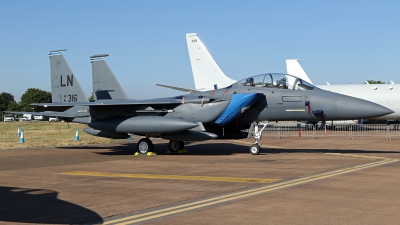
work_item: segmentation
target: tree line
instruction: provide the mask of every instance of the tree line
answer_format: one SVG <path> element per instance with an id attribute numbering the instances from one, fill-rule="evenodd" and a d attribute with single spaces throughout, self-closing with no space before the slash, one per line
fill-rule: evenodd
<path id="1" fill-rule="evenodd" d="M 34 111 L 34 107 L 29 104 L 36 103 L 50 103 L 52 99 L 51 97 L 51 93 L 47 91 L 41 90 L 37 88 L 30 88 L 26 90 L 26 92 L 21 96 L 21 100 L 18 102 L 16 102 L 14 97 L 15 96 L 10 93 L 4 92 L 0 93 L 0 111 L 23 111 L 30 112 Z"/>

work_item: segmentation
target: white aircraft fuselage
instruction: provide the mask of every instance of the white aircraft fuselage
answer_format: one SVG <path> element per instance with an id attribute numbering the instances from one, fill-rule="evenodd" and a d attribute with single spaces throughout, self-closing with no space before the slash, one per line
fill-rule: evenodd
<path id="1" fill-rule="evenodd" d="M 355 84 L 347 85 L 315 85 L 319 88 L 330 91 L 362 99 L 370 101 L 386 107 L 394 111 L 395 112 L 385 116 L 382 116 L 375 119 L 390 120 L 400 120 L 400 84 Z"/>

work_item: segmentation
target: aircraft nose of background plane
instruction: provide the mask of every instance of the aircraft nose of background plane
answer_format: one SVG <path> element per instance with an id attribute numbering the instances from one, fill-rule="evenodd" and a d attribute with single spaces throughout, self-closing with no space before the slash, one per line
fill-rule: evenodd
<path id="1" fill-rule="evenodd" d="M 395 112 L 381 105 L 364 100 L 352 97 L 341 95 L 343 96 L 339 96 L 337 102 L 337 106 L 338 114 L 343 117 L 349 117 L 355 119 L 373 118 L 389 114 Z"/>

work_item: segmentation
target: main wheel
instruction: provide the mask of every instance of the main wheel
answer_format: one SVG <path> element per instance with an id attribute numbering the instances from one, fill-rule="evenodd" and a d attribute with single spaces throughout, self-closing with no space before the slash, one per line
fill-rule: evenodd
<path id="1" fill-rule="evenodd" d="M 260 146 L 258 144 L 254 144 L 250 146 L 250 153 L 253 155 L 258 155 L 260 152 Z"/>
<path id="2" fill-rule="evenodd" d="M 184 149 L 184 142 L 182 141 L 178 142 L 180 143 L 180 150 Z"/>
<path id="3" fill-rule="evenodd" d="M 144 139 L 140 139 L 137 146 L 138 150 L 140 153 L 141 154 L 147 154 L 149 152 L 153 151 L 153 144 L 150 139 L 146 138 L 142 138 Z"/>
<path id="4" fill-rule="evenodd" d="M 179 141 L 172 141 L 172 139 L 169 143 L 169 148 L 171 152 L 177 152 L 179 150 L 183 149 L 183 142 Z"/>

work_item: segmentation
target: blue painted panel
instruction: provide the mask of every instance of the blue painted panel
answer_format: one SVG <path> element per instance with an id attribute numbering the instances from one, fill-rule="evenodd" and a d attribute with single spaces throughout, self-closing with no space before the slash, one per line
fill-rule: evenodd
<path id="1" fill-rule="evenodd" d="M 259 100 L 261 96 L 264 96 L 262 94 L 254 93 L 246 93 L 242 94 L 233 94 L 232 97 L 230 104 L 228 106 L 215 122 L 217 124 L 221 126 L 223 126 L 230 122 L 236 118 L 242 113 L 242 109 L 246 107 L 249 107 Z"/>

